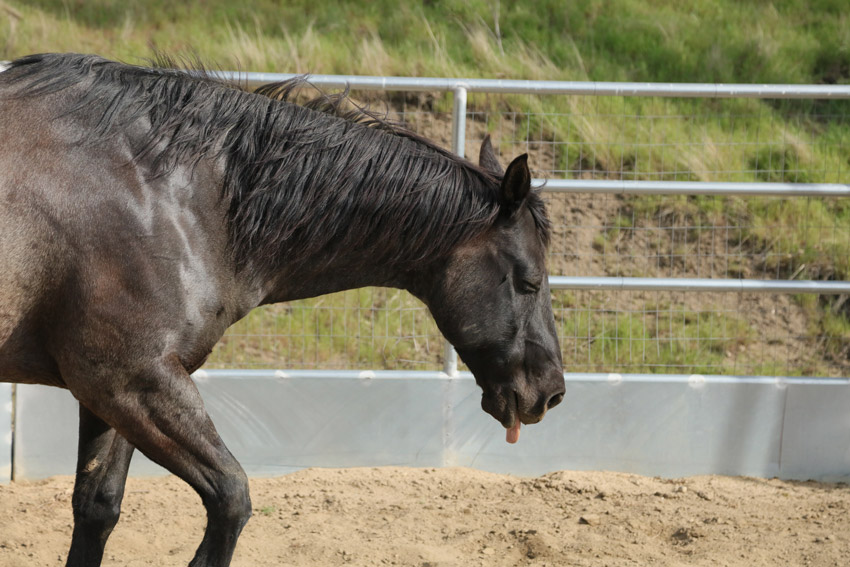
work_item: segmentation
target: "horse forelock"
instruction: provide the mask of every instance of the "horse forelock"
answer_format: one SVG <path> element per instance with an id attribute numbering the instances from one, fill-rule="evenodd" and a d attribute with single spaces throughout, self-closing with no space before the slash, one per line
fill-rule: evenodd
<path id="1" fill-rule="evenodd" d="M 20 96 L 56 93 L 79 84 L 65 111 L 103 112 L 91 136 L 103 139 L 134 120 L 144 118 L 150 122 L 150 130 L 138 151 L 137 159 L 151 158 L 156 175 L 166 175 L 179 164 L 194 164 L 208 157 L 225 159 L 224 196 L 229 199 L 228 226 L 234 256 L 240 266 L 250 263 L 274 270 L 284 263 L 297 264 L 322 256 L 328 261 L 340 254 L 360 251 L 376 260 L 411 266 L 439 257 L 486 230 L 498 217 L 498 178 L 386 118 L 361 107 L 349 105 L 347 94 L 325 95 L 304 104 L 289 102 L 290 94 L 305 82 L 302 78 L 260 88 L 256 94 L 191 71 L 135 67 L 85 55 L 39 55 L 13 61 L 10 71 L 21 80 Z M 548 242 L 549 227 L 542 201 L 533 193 L 528 202 L 542 241 Z"/>

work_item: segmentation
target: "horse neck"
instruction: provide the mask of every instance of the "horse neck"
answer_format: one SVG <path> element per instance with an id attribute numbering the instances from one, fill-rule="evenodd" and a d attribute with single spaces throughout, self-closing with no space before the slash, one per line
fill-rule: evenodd
<path id="1" fill-rule="evenodd" d="M 246 208 L 256 221 L 245 225 L 251 229 L 241 241 L 246 244 L 244 258 L 256 253 L 254 264 L 264 283 L 266 302 L 285 301 L 366 286 L 383 286 L 411 289 L 412 273 L 426 273 L 425 266 L 434 265 L 449 254 L 455 245 L 480 233 L 492 222 L 496 208 L 481 173 L 433 148 L 423 146 L 417 141 L 355 126 L 351 131 L 349 146 L 334 158 L 338 161 L 323 163 L 309 162 L 315 170 L 305 173 L 294 153 L 288 156 L 289 166 L 268 171 L 261 201 L 263 208 Z M 325 126 L 335 133 L 342 123 L 331 121 Z M 275 227 L 268 227 L 269 218 L 280 224 Z M 274 179 L 276 186 L 267 185 Z"/>
<path id="2" fill-rule="evenodd" d="M 287 266 L 276 273 L 262 278 L 263 299 L 261 303 L 266 304 L 309 298 L 327 294 L 365 287 L 388 287 L 413 291 L 419 288 L 417 283 L 431 271 L 414 269 L 388 264 L 377 263 L 350 257 L 346 258 L 336 255 L 330 259 L 317 258 L 312 265 Z"/>

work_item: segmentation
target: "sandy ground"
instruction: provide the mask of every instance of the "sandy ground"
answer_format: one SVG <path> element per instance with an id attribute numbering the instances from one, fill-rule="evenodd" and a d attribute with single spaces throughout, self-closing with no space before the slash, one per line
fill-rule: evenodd
<path id="1" fill-rule="evenodd" d="M 536 478 L 520 478 L 465 469 L 378 468 L 374 469 L 313 469 L 275 479 L 252 479 L 254 515 L 244 531 L 234 558 L 233 566 L 402 566 L 425 567 L 494 566 L 748 566 L 846 566 L 850 551 L 850 486 L 713 476 L 668 480 L 613 473 L 559 472 Z M 205 523 L 199 500 L 181 481 L 171 478 L 129 480 L 122 518 L 107 546 L 105 565 L 139 566 L 186 565 L 191 558 Z M 71 477 L 58 477 L 43 481 L 0 485 L 0 566 L 11 567 L 61 565 L 71 534 Z"/>

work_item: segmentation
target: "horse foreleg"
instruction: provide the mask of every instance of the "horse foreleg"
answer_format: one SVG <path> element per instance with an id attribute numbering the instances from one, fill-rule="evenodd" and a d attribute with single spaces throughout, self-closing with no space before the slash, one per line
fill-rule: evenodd
<path id="1" fill-rule="evenodd" d="M 93 391 L 89 401 L 84 391 L 74 393 L 101 418 L 111 425 L 134 446 L 148 457 L 188 483 L 199 494 L 206 509 L 208 521 L 203 540 L 190 565 L 194 567 L 228 567 L 238 536 L 251 514 L 247 475 L 221 440 L 205 410 L 200 394 L 185 369 L 176 360 L 163 362 L 144 374 L 127 379 L 126 386 L 113 395 L 102 396 Z M 116 379 L 112 386 L 120 387 Z"/>
<path id="2" fill-rule="evenodd" d="M 73 496 L 74 528 L 71 546 L 66 565 L 70 567 L 96 567 L 100 565 L 107 539 L 118 521 L 127 473 L 134 448 L 112 428 L 80 404 L 79 445 L 76 478 Z"/>

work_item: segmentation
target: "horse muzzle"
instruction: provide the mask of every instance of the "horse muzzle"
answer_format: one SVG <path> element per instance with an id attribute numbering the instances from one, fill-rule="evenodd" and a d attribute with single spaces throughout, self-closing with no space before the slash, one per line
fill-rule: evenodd
<path id="1" fill-rule="evenodd" d="M 519 388 L 508 386 L 487 391 L 486 387 L 481 402 L 482 409 L 496 419 L 507 429 L 517 427 L 517 422 L 527 425 L 537 423 L 542 420 L 548 410 L 563 402 L 565 391 L 563 376 L 559 373 L 558 377 L 546 381 L 545 387 L 539 388 Z"/>

